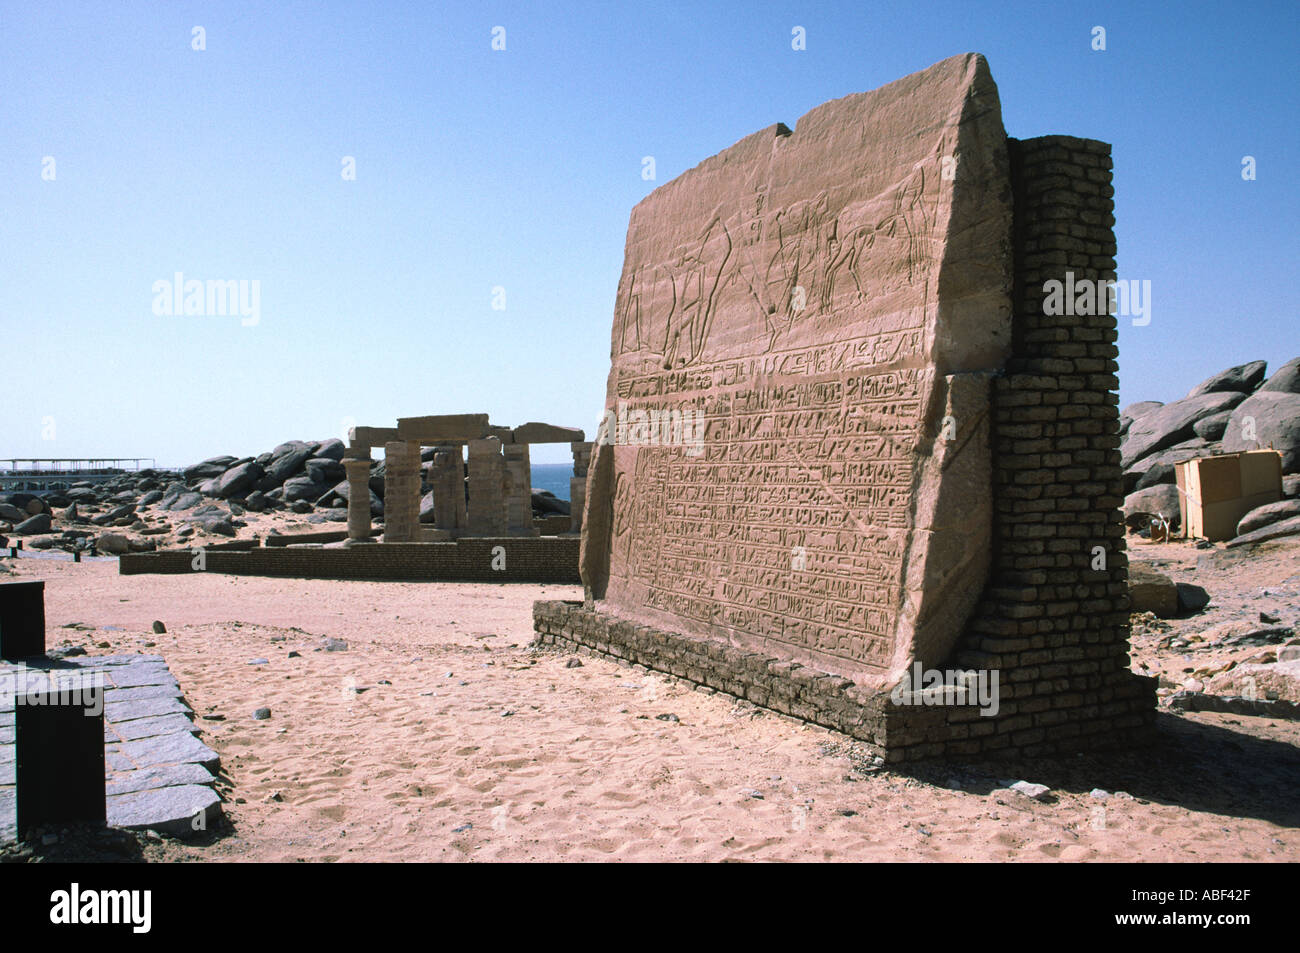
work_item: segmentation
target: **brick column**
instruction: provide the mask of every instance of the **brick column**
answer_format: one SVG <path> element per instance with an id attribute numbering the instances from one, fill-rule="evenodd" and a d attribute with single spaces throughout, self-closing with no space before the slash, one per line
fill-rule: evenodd
<path id="1" fill-rule="evenodd" d="M 369 481 L 371 462 L 367 452 L 366 458 L 351 458 L 347 457 L 343 460 L 348 486 L 347 526 L 349 539 L 362 540 L 370 538 L 372 531 Z"/>
<path id="2" fill-rule="evenodd" d="M 467 512 L 465 490 L 464 463 L 459 446 L 451 448 L 443 448 L 436 451 L 431 465 L 430 478 L 434 500 L 434 525 L 436 529 L 448 531 L 453 538 L 464 534 L 467 529 Z"/>
<path id="3" fill-rule="evenodd" d="M 994 468 L 994 557 L 990 581 L 956 659 L 961 666 L 1003 670 L 1001 715 L 990 724 L 994 736 L 952 746 L 958 754 L 1006 747 L 1030 755 L 1091 747 L 1118 746 L 1144 738 L 1155 717 L 1154 680 L 1130 673 L 1127 579 L 1118 425 L 1117 322 L 1103 301 L 1089 313 L 1065 313 L 1048 299 L 1047 282 L 1058 281 L 1066 288 L 1113 281 L 1116 269 L 1110 146 L 1063 135 L 1009 142 L 1015 205 L 1015 265 L 1013 351 L 1004 375 L 995 380 L 992 393 Z"/>
<path id="4" fill-rule="evenodd" d="M 420 446 L 418 442 L 408 441 L 392 441 L 385 444 L 385 530 L 383 538 L 385 542 L 413 542 L 419 540 L 420 464 Z"/>
<path id="5" fill-rule="evenodd" d="M 507 517 L 507 533 L 512 536 L 535 536 L 539 533 L 533 525 L 531 497 L 531 473 L 529 444 L 505 444 L 503 448 L 506 472 L 509 480 L 509 490 L 506 503 Z"/>
<path id="6" fill-rule="evenodd" d="M 570 481 L 571 533 L 580 533 L 582 528 L 583 512 L 585 505 L 587 474 L 593 446 L 592 442 L 575 442 L 570 444 L 573 455 L 573 466 L 574 474 Z"/>
<path id="7" fill-rule="evenodd" d="M 468 445 L 469 488 L 468 523 L 468 534 L 475 536 L 502 536 L 506 534 L 505 463 L 500 439 L 495 436 L 479 440 L 471 440 Z"/>

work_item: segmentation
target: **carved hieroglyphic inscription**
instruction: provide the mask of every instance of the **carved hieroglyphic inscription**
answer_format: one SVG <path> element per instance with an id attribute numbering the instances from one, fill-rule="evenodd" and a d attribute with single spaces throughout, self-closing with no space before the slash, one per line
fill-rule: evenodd
<path id="1" fill-rule="evenodd" d="M 956 57 L 876 91 L 828 103 L 803 117 L 793 133 L 781 125 L 753 135 L 652 193 L 633 213 L 614 321 L 607 413 L 632 422 L 596 445 L 584 530 L 583 578 L 607 612 L 753 646 L 851 676 L 885 678 L 913 656 L 920 628 L 945 596 L 968 603 L 982 583 L 983 563 L 971 553 L 988 542 L 988 475 L 963 531 L 938 483 L 951 462 L 937 443 L 959 376 L 996 369 L 1008 343 L 1009 215 L 1005 143 L 995 89 L 981 57 Z M 695 452 L 652 433 L 644 420 L 679 412 L 703 427 Z M 948 594 L 923 592 L 923 580 L 944 579 L 954 587 Z M 942 159 L 956 155 L 961 173 L 945 179 Z"/>
<path id="2" fill-rule="evenodd" d="M 901 568 L 911 507 L 914 453 L 922 398 L 929 385 L 918 370 L 801 383 L 739 387 L 704 400 L 705 436 L 703 457 L 694 460 L 670 448 L 639 448 L 633 484 L 651 491 L 637 494 L 627 520 L 616 524 L 614 554 L 651 608 L 704 623 L 725 626 L 850 661 L 888 666 L 901 591 Z"/>

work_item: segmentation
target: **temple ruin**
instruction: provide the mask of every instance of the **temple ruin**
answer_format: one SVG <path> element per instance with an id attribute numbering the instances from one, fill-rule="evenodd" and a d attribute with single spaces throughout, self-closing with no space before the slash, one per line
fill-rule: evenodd
<path id="1" fill-rule="evenodd" d="M 348 539 L 357 542 L 373 540 L 370 502 L 371 450 L 379 446 L 385 451 L 383 543 L 441 542 L 468 537 L 526 537 L 540 535 L 532 516 L 530 445 L 541 443 L 570 443 L 574 459 L 571 511 L 580 515 L 590 446 L 582 430 L 531 421 L 513 429 L 490 425 L 487 413 L 399 418 L 395 428 L 351 427 L 343 460 L 348 484 Z M 420 524 L 425 447 L 434 450 L 428 465 L 428 482 L 432 488 L 435 521 L 431 527 Z M 571 516 L 570 533 L 580 529 L 581 516 Z"/>
<path id="2" fill-rule="evenodd" d="M 894 761 L 948 754 L 1043 753 L 1141 740 L 1154 719 L 1154 682 L 1129 672 L 1127 586 L 1118 428 L 1115 315 L 1043 313 L 1043 282 L 1115 279 L 1110 146 L 1065 136 L 1010 140 L 1003 127 L 998 92 L 983 56 L 967 53 L 878 89 L 822 104 L 790 127 L 772 124 L 656 189 L 632 211 L 613 324 L 605 417 L 677 413 L 701 421 L 699 445 L 639 439 L 635 426 L 597 435 L 587 483 L 581 557 L 584 603 L 537 602 L 538 641 L 603 653 L 852 734 Z M 976 707 L 962 686 L 989 676 L 998 693 L 993 703 Z M 929 690 L 928 672 L 952 672 L 957 683 Z"/>

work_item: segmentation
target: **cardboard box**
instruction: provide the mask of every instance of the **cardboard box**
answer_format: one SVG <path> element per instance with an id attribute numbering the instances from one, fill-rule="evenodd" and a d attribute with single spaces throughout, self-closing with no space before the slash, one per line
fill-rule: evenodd
<path id="1" fill-rule="evenodd" d="M 1281 454 L 1275 450 L 1258 450 L 1198 458 L 1175 465 L 1183 534 L 1189 538 L 1202 537 L 1212 541 L 1229 540 L 1237 535 L 1236 527 L 1241 518 L 1256 507 L 1282 499 Z"/>

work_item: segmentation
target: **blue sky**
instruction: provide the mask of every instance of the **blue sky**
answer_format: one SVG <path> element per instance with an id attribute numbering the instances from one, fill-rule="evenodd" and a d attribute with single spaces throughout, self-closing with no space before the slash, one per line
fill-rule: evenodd
<path id="1" fill-rule="evenodd" d="M 218 453 L 255 454 L 287 439 L 338 435 L 347 421 L 384 426 L 398 416 L 487 411 L 499 425 L 540 420 L 595 429 L 608 373 L 610 328 L 629 212 L 651 189 L 759 128 L 971 50 L 988 56 L 1010 136 L 1068 133 L 1114 143 L 1119 277 L 1152 281 L 1152 323 L 1120 328 L 1122 401 L 1177 398 L 1216 369 L 1261 357 L 1274 366 L 1300 354 L 1296 300 L 1300 140 L 1300 4 L 986 3 L 378 3 L 4 3 L 0 5 L 0 171 L 5 186 L 0 228 L 0 314 L 5 370 L 0 456 L 146 455 L 173 466 Z M 188 277 L 260 281 L 260 319 L 155 315 L 153 284 L 180 271 Z M 562 462 L 568 448 L 537 448 L 534 461 Z M 655 156 L 657 182 L 641 179 L 641 158 Z M 1105 26 L 1107 50 L 1091 50 L 1091 29 Z M 1244 155 L 1256 157 L 1257 180 L 1242 181 Z M 791 50 L 792 27 L 806 28 L 807 49 Z M 505 26 L 506 50 L 492 50 L 492 27 Z M 356 180 L 342 178 L 343 156 L 355 156 Z M 204 27 L 206 50 L 192 50 L 193 27 Z M 505 288 L 505 310 L 492 309 L 496 287 Z"/>

